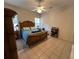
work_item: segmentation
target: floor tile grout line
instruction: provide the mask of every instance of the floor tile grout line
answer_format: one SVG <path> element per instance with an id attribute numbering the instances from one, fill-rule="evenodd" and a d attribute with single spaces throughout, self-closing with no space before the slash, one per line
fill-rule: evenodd
<path id="1" fill-rule="evenodd" d="M 61 56 L 65 48 L 67 43 L 68 43 L 70 42 L 66 42 L 64 46 L 63 51 L 61 53 L 59 57 L 62 58 L 60 56 Z M 71 45 L 71 42 L 70 43 Z"/>
<path id="2" fill-rule="evenodd" d="M 65 42 L 63 49 L 62 48 L 63 51 L 60 53 L 59 59 L 61 58 L 60 55 L 61 56 L 64 50 L 66 45 L 66 44 Z"/>
<path id="3" fill-rule="evenodd" d="M 58 59 L 62 58 L 60 56 L 62 55 L 63 51 L 59 54 L 61 55 L 59 56 L 54 52 L 52 50 L 52 53 L 50 53 L 56 56 L 60 58 Z M 65 44 L 64 43 L 64 48 L 61 50 L 64 50 L 67 43 L 71 43 L 70 44 L 72 43 L 65 40 L 61 39 L 59 40 L 63 40 Z M 45 52 L 48 51 L 49 48 L 45 51 L 44 52 L 41 50 L 43 53 L 40 55 L 44 54 L 49 57 Z M 41 57 L 39 56 L 35 54 L 36 56 Z M 51 38 L 50 37 L 50 39 L 51 39 Z M 40 47 L 40 49 L 41 49 L 41 48 Z M 52 55 L 50 55 L 50 56 L 51 56 Z"/>

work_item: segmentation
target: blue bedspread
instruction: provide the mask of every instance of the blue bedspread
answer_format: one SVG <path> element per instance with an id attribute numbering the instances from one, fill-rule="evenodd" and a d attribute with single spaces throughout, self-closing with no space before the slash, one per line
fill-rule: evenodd
<path id="1" fill-rule="evenodd" d="M 27 41 L 29 36 L 30 31 L 28 30 L 22 30 L 21 32 L 21 36 L 22 38 L 25 42 L 27 45 Z M 39 29 L 36 29 L 32 30 L 32 33 L 40 32 L 40 30 Z"/>
<path id="2" fill-rule="evenodd" d="M 29 31 L 24 30 L 20 33 L 22 34 L 22 38 L 26 43 L 29 35 Z"/>

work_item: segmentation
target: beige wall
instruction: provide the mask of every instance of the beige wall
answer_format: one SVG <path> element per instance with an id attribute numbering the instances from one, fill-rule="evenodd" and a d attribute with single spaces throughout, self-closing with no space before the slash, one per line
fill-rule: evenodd
<path id="1" fill-rule="evenodd" d="M 29 20 L 33 21 L 36 16 L 36 14 L 28 10 L 17 7 L 10 5 L 5 3 L 5 6 L 3 7 L 11 9 L 17 12 L 18 16 L 18 17 L 21 23 L 22 22 L 28 20 Z"/>
<path id="2" fill-rule="evenodd" d="M 51 10 L 43 15 L 42 16 L 41 21 L 43 22 L 42 27 L 45 27 L 48 31 L 49 29 L 49 33 L 52 26 L 54 26 L 59 28 L 59 38 L 70 41 L 73 41 L 74 37 L 74 11 L 73 6 L 71 6 L 64 8 L 60 8 L 56 9 L 56 8 Z M 36 16 L 36 14 L 30 11 L 16 7 L 6 4 L 5 3 L 5 7 L 8 8 L 15 10 L 18 14 L 19 19 L 21 22 L 27 20 L 32 20 L 33 21 Z"/>
<path id="3" fill-rule="evenodd" d="M 53 9 L 49 12 L 43 15 L 42 17 L 42 21 L 44 24 L 42 26 L 44 25 L 49 27 L 47 28 L 50 32 L 51 27 L 54 26 L 59 28 L 59 38 L 70 41 L 73 41 L 74 37 L 74 11 L 73 6 L 69 6 L 65 8 L 55 9 L 56 10 Z"/>

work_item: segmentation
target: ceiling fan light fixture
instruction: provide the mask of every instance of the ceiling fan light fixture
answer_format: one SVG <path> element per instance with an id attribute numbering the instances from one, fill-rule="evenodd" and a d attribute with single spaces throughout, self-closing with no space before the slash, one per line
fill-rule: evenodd
<path id="1" fill-rule="evenodd" d="M 39 4 L 39 5 L 38 5 L 36 9 L 32 10 L 33 11 L 37 12 L 37 13 L 41 14 L 46 11 L 44 7 L 40 5 L 41 2 L 45 1 L 43 0 L 36 0 Z"/>
<path id="2" fill-rule="evenodd" d="M 38 13 L 42 13 L 46 11 L 43 6 L 39 6 L 39 8 L 38 6 L 36 10 L 37 12 Z"/>
<path id="3" fill-rule="evenodd" d="M 37 12 L 38 13 L 42 13 L 42 10 L 38 9 Z"/>

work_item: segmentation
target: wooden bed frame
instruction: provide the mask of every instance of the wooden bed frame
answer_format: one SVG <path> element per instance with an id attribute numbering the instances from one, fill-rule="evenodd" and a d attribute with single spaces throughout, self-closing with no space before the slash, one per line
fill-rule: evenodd
<path id="1" fill-rule="evenodd" d="M 44 31 L 39 34 L 38 33 L 31 35 L 30 34 L 26 43 L 30 46 L 29 47 L 33 45 L 34 45 L 34 44 L 46 39 L 48 34 L 46 33 L 48 32 Z M 21 29 L 24 27 L 34 27 L 35 26 L 33 22 L 31 21 L 25 21 L 20 24 L 21 26 L 20 25 Z"/>
<path id="2" fill-rule="evenodd" d="M 31 46 L 44 40 L 47 39 L 47 32 L 41 32 L 40 34 L 36 33 L 35 35 L 30 35 L 28 38 L 27 43 L 29 46 L 30 47 Z"/>
<path id="3" fill-rule="evenodd" d="M 21 29 L 24 27 L 34 27 L 35 25 L 36 24 L 31 21 L 24 21 L 21 23 L 20 24 Z"/>

